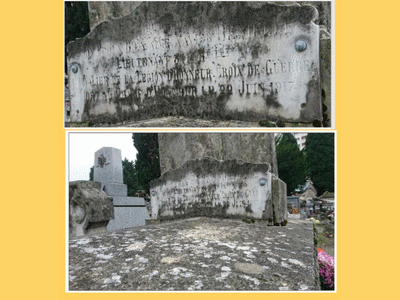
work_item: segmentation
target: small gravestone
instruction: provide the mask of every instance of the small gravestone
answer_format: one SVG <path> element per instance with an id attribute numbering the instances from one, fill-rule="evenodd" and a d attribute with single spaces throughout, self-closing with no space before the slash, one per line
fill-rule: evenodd
<path id="1" fill-rule="evenodd" d="M 234 119 L 250 121 L 265 119 L 275 120 L 279 119 L 295 122 L 310 122 L 322 119 L 319 54 L 319 28 L 314 22 L 318 17 L 318 11 L 311 5 L 298 5 L 282 6 L 264 2 L 154 2 L 141 2 L 128 16 L 98 24 L 87 36 L 68 44 L 68 70 L 71 93 L 71 122 L 84 122 L 90 120 L 136 120 L 175 115 L 180 116 L 229 120 Z"/>
<path id="2" fill-rule="evenodd" d="M 101 182 L 102 188 L 106 194 L 112 196 L 115 216 L 115 219 L 109 222 L 107 229 L 111 231 L 145 225 L 145 220 L 150 218 L 143 198 L 133 197 L 127 197 L 127 186 L 123 182 L 122 162 L 121 155 L 121 150 L 110 147 L 104 147 L 95 152 L 94 176 L 94 180 Z"/>

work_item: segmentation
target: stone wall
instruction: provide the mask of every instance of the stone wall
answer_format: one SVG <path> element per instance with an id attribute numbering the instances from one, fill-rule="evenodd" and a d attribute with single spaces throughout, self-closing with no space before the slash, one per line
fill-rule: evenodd
<path id="1" fill-rule="evenodd" d="M 152 181 L 150 187 L 152 219 L 171 219 L 195 217 L 201 216 L 209 217 L 261 219 L 266 220 L 272 225 L 284 225 L 287 217 L 286 198 L 286 184 L 273 175 L 268 164 L 253 164 L 232 160 L 221 161 L 210 158 L 188 161 L 179 168 L 165 172 L 160 178 Z"/>
<path id="2" fill-rule="evenodd" d="M 278 172 L 275 145 L 275 139 L 273 134 L 263 133 L 158 133 L 159 141 L 161 174 L 173 169 L 180 168 L 186 161 L 210 157 L 219 160 L 236 160 L 256 164 L 268 163 L 271 167 L 271 172 L 278 176 Z"/>

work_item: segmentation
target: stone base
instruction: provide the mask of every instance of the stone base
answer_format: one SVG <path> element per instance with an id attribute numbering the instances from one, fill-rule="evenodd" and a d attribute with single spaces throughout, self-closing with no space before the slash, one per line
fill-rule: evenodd
<path id="1" fill-rule="evenodd" d="M 104 185 L 104 190 L 107 195 L 114 196 L 127 196 L 127 185 L 123 184 L 115 183 L 108 183 Z"/>
<path id="2" fill-rule="evenodd" d="M 146 205 L 144 199 L 139 197 L 129 197 L 113 196 L 113 205 L 116 206 L 144 206 Z"/>
<path id="3" fill-rule="evenodd" d="M 108 223 L 107 230 L 112 231 L 142 226 L 146 224 L 146 219 L 150 218 L 145 202 L 143 198 L 133 197 L 117 197 L 113 197 L 114 212 L 115 218 Z"/>
<path id="4" fill-rule="evenodd" d="M 313 223 L 309 221 L 290 220 L 286 227 L 267 226 L 267 222 L 259 221 L 249 224 L 239 220 L 200 218 L 164 222 L 117 232 L 109 233 L 94 237 L 85 237 L 85 241 L 75 238 L 69 241 L 69 291 L 221 291 L 311 291 L 320 289 L 318 273 L 317 252 L 314 246 L 314 238 Z"/>

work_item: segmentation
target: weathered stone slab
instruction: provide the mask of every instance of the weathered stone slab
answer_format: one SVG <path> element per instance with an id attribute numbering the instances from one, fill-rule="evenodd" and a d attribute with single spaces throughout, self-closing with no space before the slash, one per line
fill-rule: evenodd
<path id="1" fill-rule="evenodd" d="M 271 172 L 278 176 L 278 172 L 275 145 L 275 138 L 273 134 L 263 133 L 228 133 L 159 133 L 158 137 L 160 153 L 160 157 L 161 175 L 169 170 L 178 168 L 184 164 L 187 160 L 201 159 L 207 157 L 211 157 L 218 160 L 231 160 L 235 159 L 245 162 L 258 164 L 263 163 L 271 164 Z"/>
<path id="2" fill-rule="evenodd" d="M 285 227 L 267 226 L 266 222 L 260 221 L 250 224 L 237 220 L 197 218 L 178 221 L 166 222 L 91 237 L 69 239 L 69 277 L 67 289 L 71 291 L 206 291 L 307 291 L 320 290 L 312 221 L 291 220 Z"/>
<path id="3" fill-rule="evenodd" d="M 286 201 L 287 194 L 286 183 L 276 177 L 272 177 L 271 187 L 272 191 L 272 197 L 271 195 L 272 202 L 274 221 L 277 224 L 285 222 L 286 219 L 287 221 L 287 199 Z"/>
<path id="4" fill-rule="evenodd" d="M 274 183 L 278 180 L 273 174 L 269 172 L 270 168 L 269 164 L 251 164 L 234 160 L 220 161 L 210 158 L 206 158 L 199 160 L 187 161 L 182 167 L 166 172 L 158 179 L 154 180 L 150 183 L 151 213 L 153 219 L 171 219 L 203 216 L 212 217 L 239 218 L 251 218 L 268 220 L 271 225 L 284 225 L 287 217 L 286 212 L 282 207 L 286 207 L 286 185 L 281 180 L 279 185 Z M 285 191 L 278 191 L 281 187 Z"/>
<path id="5" fill-rule="evenodd" d="M 101 182 L 79 181 L 69 182 L 69 220 L 70 234 L 73 236 L 79 236 L 97 233 L 106 231 L 108 222 L 114 218 L 114 213 L 112 201 L 112 197 L 108 197 L 105 192 L 101 190 Z"/>
<path id="6" fill-rule="evenodd" d="M 319 42 L 319 27 L 312 22 L 319 16 L 317 10 L 311 5 L 281 6 L 263 2 L 143 2 L 130 14 L 119 19 L 101 23 L 85 37 L 68 44 L 68 70 L 71 92 L 71 123 L 92 120 L 103 120 L 145 119 L 173 115 L 222 119 L 258 120 L 268 118 L 272 120 L 280 119 L 299 122 L 311 122 L 317 119 L 322 120 L 320 97 Z"/>

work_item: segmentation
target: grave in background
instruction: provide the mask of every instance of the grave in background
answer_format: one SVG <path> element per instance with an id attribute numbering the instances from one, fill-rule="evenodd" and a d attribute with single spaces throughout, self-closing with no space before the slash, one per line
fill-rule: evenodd
<path id="1" fill-rule="evenodd" d="M 123 182 L 121 150 L 110 147 L 104 147 L 95 152 L 94 173 L 94 181 L 101 182 L 101 186 L 107 195 L 112 196 L 115 218 L 108 223 L 107 228 L 110 231 L 145 225 L 145 220 L 150 218 L 143 198 L 127 196 L 127 186 Z"/>
<path id="2" fill-rule="evenodd" d="M 133 8 L 132 13 L 120 18 L 100 23 L 84 38 L 75 40 L 68 45 L 68 70 L 71 92 L 71 122 L 136 120 L 170 116 L 198 117 L 223 120 L 283 120 L 291 122 L 305 122 L 322 121 L 320 69 L 320 40 L 319 27 L 313 23 L 318 17 L 318 11 L 311 5 L 299 5 L 283 6 L 262 2 L 143 2 Z"/>
<path id="3" fill-rule="evenodd" d="M 205 134 L 201 133 L 183 133 L 181 134 L 167 134 L 159 134 L 159 145 L 162 169 L 162 176 L 150 183 L 150 191 L 152 218 L 162 220 L 203 216 L 207 217 L 257 219 L 267 220 L 269 225 L 287 225 L 286 184 L 277 177 L 277 171 L 271 172 L 271 163 L 276 166 L 275 144 L 273 134 L 243 133 L 230 134 L 222 133 Z M 186 153 L 185 157 L 180 155 Z"/>

